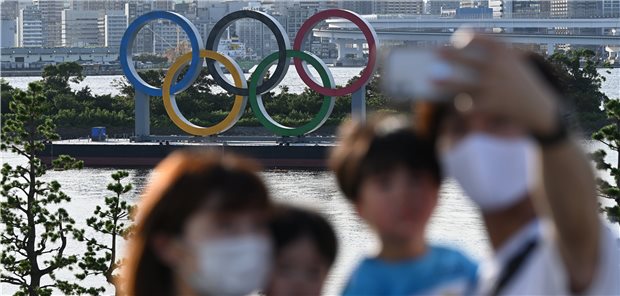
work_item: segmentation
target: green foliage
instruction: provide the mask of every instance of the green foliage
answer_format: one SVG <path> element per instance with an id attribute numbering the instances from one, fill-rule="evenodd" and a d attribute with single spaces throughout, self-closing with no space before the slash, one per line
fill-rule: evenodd
<path id="1" fill-rule="evenodd" d="M 79 81 L 82 77 L 79 65 L 66 63 L 46 68 L 42 83 L 47 98 L 45 111 L 61 129 L 83 128 L 85 130 L 93 126 L 106 126 L 112 129 L 132 130 L 134 120 L 134 87 L 123 77 L 114 83 L 120 91 L 121 95 L 96 95 L 87 87 L 73 92 L 68 85 L 71 80 Z M 601 92 L 600 87 L 605 78 L 596 69 L 602 65 L 590 50 L 577 50 L 564 53 L 558 52 L 549 58 L 560 81 L 565 87 L 565 98 L 569 116 L 586 131 L 594 131 L 608 123 L 601 105 L 609 99 Z M 195 83 L 187 89 L 176 95 L 177 104 L 186 118 L 197 125 L 210 126 L 220 121 L 227 116 L 234 102 L 234 97 L 221 91 L 217 91 L 218 87 L 210 76 L 207 69 L 203 68 Z M 306 88 L 301 94 L 290 93 L 287 86 L 281 86 L 279 92 L 270 92 L 262 95 L 266 109 L 272 117 L 282 124 L 290 126 L 298 126 L 310 121 L 319 109 L 323 99 L 321 95 Z M 184 134 L 172 122 L 165 110 L 161 97 L 151 97 L 150 102 L 151 127 L 156 130 L 163 130 L 173 133 Z M 380 75 L 375 75 L 367 85 L 366 90 L 367 110 L 393 112 L 380 88 Z M 335 106 L 326 125 L 337 125 L 351 113 L 351 95 L 336 98 Z M 166 74 L 160 70 L 147 70 L 139 73 L 143 80 L 151 85 L 161 86 Z M 249 106 L 236 126 L 261 126 Z M 10 97 L 14 92 L 7 83 L 2 83 L 2 105 L 6 104 L 5 97 Z M 351 84 L 358 76 L 351 78 L 347 85 Z M 180 73 L 179 80 L 183 77 L 184 73 Z"/>
<path id="2" fill-rule="evenodd" d="M 66 294 L 79 293 L 97 294 L 100 290 L 81 287 L 80 285 L 56 278 L 58 270 L 71 269 L 78 259 L 76 255 L 67 253 L 66 249 L 69 237 L 78 237 L 82 231 L 75 227 L 75 221 L 61 205 L 70 201 L 70 197 L 61 191 L 61 185 L 55 181 L 46 181 L 42 179 L 48 169 L 36 155 L 44 149 L 46 141 L 58 139 L 53 121 L 45 110 L 47 101 L 42 83 L 31 83 L 26 91 L 14 90 L 8 105 L 10 113 L 3 115 L 4 122 L 1 132 L 2 142 L 0 146 L 1 151 L 10 151 L 22 157 L 27 161 L 25 165 L 12 166 L 7 163 L 3 164 L 1 171 L 2 178 L 0 182 L 1 190 L 0 213 L 3 229 L 0 240 L 3 249 L 0 255 L 2 270 L 0 277 L 2 282 L 17 286 L 19 295 L 51 295 L 54 291 Z M 83 163 L 68 156 L 61 156 L 53 162 L 53 167 L 60 169 L 82 168 Z"/>
<path id="3" fill-rule="evenodd" d="M 8 107 L 9 101 L 11 100 L 13 91 L 13 87 L 8 84 L 8 82 L 0 77 L 0 112 L 3 114 L 7 112 L 9 108 Z"/>
<path id="4" fill-rule="evenodd" d="M 596 130 L 606 124 L 605 113 L 600 107 L 610 99 L 601 91 L 602 84 L 606 78 L 598 72 L 598 68 L 602 67 L 607 65 L 598 60 L 593 51 L 585 49 L 566 51 L 565 53 L 559 51 L 547 59 L 555 68 L 555 72 L 562 86 L 566 88 L 564 92 L 565 105 L 569 107 L 569 113 L 576 123 L 586 130 Z"/>
<path id="5" fill-rule="evenodd" d="M 153 64 L 159 64 L 168 63 L 168 58 L 164 57 L 158 55 L 145 53 L 135 57 L 133 57 L 133 60 L 145 63 L 149 62 Z"/>
<path id="6" fill-rule="evenodd" d="M 84 77 L 82 74 L 82 66 L 75 62 L 66 62 L 64 63 L 60 63 L 56 65 L 49 65 L 44 68 L 42 76 L 44 84 L 51 90 L 56 90 L 66 92 L 70 92 L 69 82 L 79 83 L 79 82 L 83 81 Z"/>
<path id="7" fill-rule="evenodd" d="M 82 271 L 75 276 L 79 279 L 84 279 L 91 275 L 100 275 L 105 277 L 107 282 L 115 286 L 117 296 L 119 293 L 119 288 L 116 284 L 115 277 L 118 277 L 114 273 L 122 264 L 121 260 L 117 260 L 117 251 L 118 247 L 117 238 L 128 238 L 132 229 L 132 225 L 127 225 L 126 221 L 133 221 L 133 213 L 136 208 L 120 198 L 132 189 L 132 184 L 122 184 L 123 179 L 129 176 L 128 171 L 118 171 L 112 174 L 113 183 L 108 184 L 107 189 L 115 194 L 114 195 L 105 197 L 105 206 L 102 207 L 98 205 L 94 211 L 94 215 L 86 220 L 87 225 L 95 232 L 99 234 L 110 242 L 108 243 L 103 243 L 101 238 L 97 239 L 93 237 L 88 238 L 84 236 L 80 238 L 85 240 L 87 245 L 87 250 L 78 265 Z"/>
<path id="8" fill-rule="evenodd" d="M 600 149 L 593 153 L 592 155 L 598 169 L 609 173 L 612 178 L 612 183 L 600 178 L 598 180 L 600 194 L 604 197 L 615 201 L 615 205 L 603 208 L 607 215 L 610 221 L 620 223 L 620 159 L 614 164 L 610 163 L 605 160 L 607 154 L 605 150 Z M 609 149 L 613 151 L 620 157 L 620 100 L 608 100 L 604 107 L 607 117 L 611 122 L 609 125 L 605 126 L 598 131 L 592 134 L 592 138 L 606 145 Z"/>

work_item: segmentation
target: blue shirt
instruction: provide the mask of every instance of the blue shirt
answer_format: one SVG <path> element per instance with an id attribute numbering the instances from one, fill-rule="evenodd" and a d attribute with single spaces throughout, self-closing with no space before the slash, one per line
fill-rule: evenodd
<path id="1" fill-rule="evenodd" d="M 460 252 L 449 248 L 434 246 L 430 246 L 423 256 L 412 259 L 400 261 L 387 261 L 377 258 L 366 258 L 359 265 L 350 278 L 343 295 L 456 295 L 470 294 L 475 290 L 477 268 L 476 264 Z"/>

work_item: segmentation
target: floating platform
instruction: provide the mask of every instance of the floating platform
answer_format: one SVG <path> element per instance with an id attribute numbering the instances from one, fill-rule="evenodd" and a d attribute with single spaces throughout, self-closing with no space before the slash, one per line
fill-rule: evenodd
<path id="1" fill-rule="evenodd" d="M 306 169 L 321 170 L 326 168 L 326 159 L 330 149 L 336 144 L 332 137 L 328 137 L 319 141 L 308 141 L 303 139 L 293 138 L 285 139 L 273 137 L 217 137 L 215 138 L 198 138 L 192 141 L 186 138 L 182 141 L 166 140 L 153 140 L 149 142 L 135 142 L 128 139 L 118 139 L 103 141 L 93 141 L 86 139 L 66 140 L 56 141 L 46 144 L 45 150 L 40 153 L 40 158 L 46 163 L 51 163 L 52 159 L 64 154 L 69 155 L 83 161 L 86 167 L 144 168 L 151 168 L 173 151 L 180 149 L 213 149 L 235 153 L 256 159 L 267 169 Z"/>

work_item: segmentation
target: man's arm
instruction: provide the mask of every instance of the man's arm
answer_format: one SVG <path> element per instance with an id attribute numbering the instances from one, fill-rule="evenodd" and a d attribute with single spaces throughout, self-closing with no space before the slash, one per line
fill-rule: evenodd
<path id="1" fill-rule="evenodd" d="M 600 260 L 605 260 L 599 256 L 600 245 L 600 221 L 598 215 L 598 206 L 595 180 L 590 163 L 578 144 L 572 140 L 565 140 L 564 142 L 542 148 L 543 177 L 546 194 L 542 196 L 542 202 L 548 205 L 539 207 L 543 210 L 548 209 L 548 213 L 554 222 L 557 233 L 558 246 L 569 274 L 572 291 L 577 293 L 582 292 L 590 285 Z"/>

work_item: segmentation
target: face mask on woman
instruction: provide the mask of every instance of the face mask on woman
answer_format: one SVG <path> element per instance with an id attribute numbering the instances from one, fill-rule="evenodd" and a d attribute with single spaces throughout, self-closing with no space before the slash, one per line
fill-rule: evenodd
<path id="1" fill-rule="evenodd" d="M 527 196 L 528 192 L 532 190 L 537 179 L 538 165 L 536 144 L 528 137 L 508 138 L 503 138 L 483 133 L 471 133 L 459 142 L 456 146 L 442 154 L 441 160 L 444 171 L 458 182 L 468 196 L 485 212 L 491 212 L 505 209 L 517 203 Z"/>
<path id="2" fill-rule="evenodd" d="M 199 244 L 197 251 L 197 270 L 189 276 L 189 282 L 192 287 L 202 294 L 209 295 L 246 295 L 263 287 L 268 276 L 272 257 L 272 249 L 270 240 L 266 237 L 257 235 L 242 236 L 204 241 Z"/>

